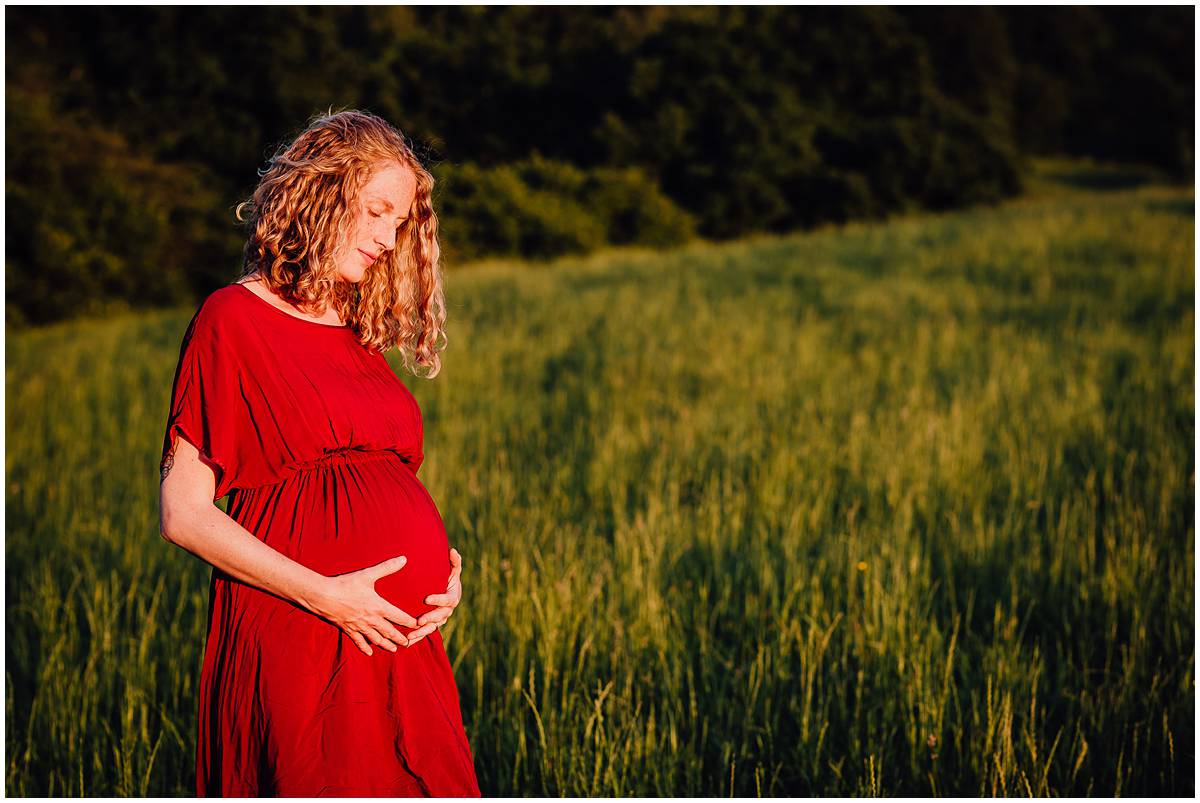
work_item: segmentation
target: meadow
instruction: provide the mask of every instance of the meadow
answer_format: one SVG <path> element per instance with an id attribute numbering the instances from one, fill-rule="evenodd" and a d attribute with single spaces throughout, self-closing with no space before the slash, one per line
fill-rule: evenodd
<path id="1" fill-rule="evenodd" d="M 442 375 L 431 381 L 404 376 L 425 411 L 425 463 L 420 470 L 464 559 L 464 602 L 444 631 L 484 795 L 1190 795 L 1194 794 L 1194 191 L 1068 172 L 1047 175 L 1029 196 L 1002 205 L 667 251 L 614 250 L 546 265 L 488 262 L 448 271 L 449 337 Z M 157 465 L 179 341 L 194 308 L 10 332 L 6 348 L 6 792 L 11 795 L 193 795 L 195 706 L 207 611 L 208 567 L 157 535 Z"/>

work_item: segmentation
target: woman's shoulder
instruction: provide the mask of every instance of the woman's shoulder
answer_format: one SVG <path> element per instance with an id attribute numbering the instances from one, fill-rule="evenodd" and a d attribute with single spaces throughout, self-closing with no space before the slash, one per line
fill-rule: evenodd
<path id="1" fill-rule="evenodd" d="M 204 299 L 201 306 L 219 313 L 226 312 L 239 306 L 248 289 L 237 283 L 231 283 L 215 289 Z"/>
<path id="2" fill-rule="evenodd" d="M 235 283 L 223 286 L 213 291 L 202 300 L 193 318 L 191 328 L 194 334 L 203 333 L 208 335 L 219 336 L 234 332 L 245 322 L 247 316 L 246 295 L 251 292 Z"/>

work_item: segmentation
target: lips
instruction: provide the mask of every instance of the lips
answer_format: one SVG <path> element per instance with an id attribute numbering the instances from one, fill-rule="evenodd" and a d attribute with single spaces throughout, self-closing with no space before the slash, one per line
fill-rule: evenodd
<path id="1" fill-rule="evenodd" d="M 358 249 L 360 254 L 362 254 L 367 261 L 368 264 L 372 264 L 377 257 L 366 252 L 361 249 Z"/>

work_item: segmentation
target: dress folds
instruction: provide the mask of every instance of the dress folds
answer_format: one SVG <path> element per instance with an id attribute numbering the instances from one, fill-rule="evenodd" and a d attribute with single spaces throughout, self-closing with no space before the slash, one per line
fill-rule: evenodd
<path id="1" fill-rule="evenodd" d="M 238 283 L 216 290 L 200 306 L 183 337 L 161 457 L 166 463 L 178 436 L 190 441 L 217 476 L 215 498 L 229 495 L 228 514 L 244 528 L 281 553 L 325 576 L 363 569 L 400 554 L 408 558 L 403 569 L 377 582 L 376 591 L 415 618 L 430 609 L 425 596 L 444 592 L 451 568 L 448 540 L 439 511 L 416 474 L 423 460 L 422 411 L 381 354 L 360 345 L 351 327 L 324 324 L 290 315 Z M 480 796 L 471 753 L 462 721 L 458 693 L 439 630 L 395 653 L 376 647 L 367 657 L 339 628 L 296 605 L 213 569 L 207 634 L 200 680 L 196 779 L 198 796 Z"/>

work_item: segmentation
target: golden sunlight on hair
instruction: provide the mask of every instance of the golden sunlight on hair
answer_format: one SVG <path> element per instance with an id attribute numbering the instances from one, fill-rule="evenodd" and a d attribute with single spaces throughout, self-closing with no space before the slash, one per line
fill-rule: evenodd
<path id="1" fill-rule="evenodd" d="M 321 316 L 331 304 L 345 323 L 353 327 L 363 345 L 380 352 L 398 346 L 407 370 L 430 379 L 440 372 L 440 351 L 446 347 L 445 310 L 438 240 L 438 221 L 430 200 L 435 180 L 413 153 L 400 132 L 384 120 L 367 112 L 348 110 L 315 117 L 301 134 L 271 157 L 252 196 L 237 207 L 236 216 L 249 226 L 242 271 L 243 277 L 258 273 L 273 290 L 290 303 Z M 393 164 L 411 170 L 417 184 L 411 210 L 393 210 L 403 221 L 396 230 L 394 248 L 382 252 L 356 283 L 343 280 L 334 257 L 352 234 L 361 210 L 360 192 L 374 174 Z"/>

